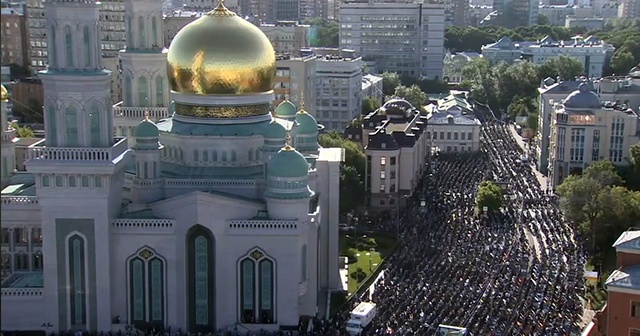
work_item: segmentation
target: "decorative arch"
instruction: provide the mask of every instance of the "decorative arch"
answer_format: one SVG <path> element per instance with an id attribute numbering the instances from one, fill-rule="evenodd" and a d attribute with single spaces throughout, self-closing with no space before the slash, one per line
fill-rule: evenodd
<path id="1" fill-rule="evenodd" d="M 155 78 L 155 88 L 156 90 L 155 94 L 156 106 L 161 107 L 165 106 L 164 105 L 164 80 L 162 75 L 161 74 L 157 74 Z"/>
<path id="2" fill-rule="evenodd" d="M 188 326 L 190 332 L 207 332 L 215 330 L 215 257 L 214 253 L 215 249 L 215 238 L 211 231 L 202 225 L 197 224 L 191 227 L 188 231 L 186 236 L 187 256 L 187 281 L 188 315 Z"/>
<path id="3" fill-rule="evenodd" d="M 48 124 L 46 124 L 46 131 L 48 131 L 48 135 L 46 141 L 48 146 L 54 147 L 57 146 L 57 115 L 56 111 L 57 109 L 55 104 L 51 102 L 48 102 L 46 112 L 48 120 Z"/>
<path id="4" fill-rule="evenodd" d="M 157 22 L 157 18 L 158 17 L 154 16 L 152 18 L 152 33 L 151 31 L 152 37 L 152 47 L 157 48 L 159 47 L 158 37 Z"/>
<path id="5" fill-rule="evenodd" d="M 63 29 L 64 30 L 65 52 L 66 66 L 69 67 L 73 67 L 74 63 L 73 56 L 73 39 L 71 27 L 70 25 L 65 25 Z"/>
<path id="6" fill-rule="evenodd" d="M 65 142 L 67 146 L 73 147 L 77 147 L 79 144 L 78 134 L 77 113 L 77 108 L 73 106 L 67 106 L 65 109 L 65 120 L 64 118 L 65 124 Z"/>
<path id="7" fill-rule="evenodd" d="M 238 322 L 245 324 L 272 324 L 276 323 L 276 280 L 277 278 L 276 261 L 258 247 L 254 247 L 237 261 L 238 293 Z"/>
<path id="8" fill-rule="evenodd" d="M 51 27 L 50 36 L 50 40 L 51 42 L 47 45 L 51 47 L 51 51 L 49 59 L 50 64 L 49 65 L 53 68 L 57 68 L 58 64 L 57 63 L 57 46 L 58 42 L 56 39 L 56 34 L 57 26 L 51 22 L 50 21 Z"/>
<path id="9" fill-rule="evenodd" d="M 127 37 L 126 41 L 127 45 L 131 48 L 133 48 L 134 44 L 134 37 L 133 32 L 132 19 L 131 15 L 126 15 Z"/>
<path id="10" fill-rule="evenodd" d="M 101 139 L 100 118 L 100 108 L 96 103 L 92 103 L 89 108 L 89 125 L 91 140 L 90 138 L 90 143 L 92 147 L 96 147 L 100 146 Z"/>
<path id="11" fill-rule="evenodd" d="M 149 85 L 147 77 L 146 77 L 142 75 L 138 78 L 138 106 L 142 106 L 143 107 L 149 106 Z"/>
<path id="12" fill-rule="evenodd" d="M 127 291 L 128 311 L 129 321 L 138 328 L 146 328 L 151 324 L 160 327 L 164 326 L 166 311 L 166 259 L 149 246 L 143 246 L 137 250 L 134 254 L 128 257 L 126 261 L 127 279 Z"/>
<path id="13" fill-rule="evenodd" d="M 85 235 L 77 231 L 73 231 L 65 237 L 65 252 L 67 267 L 66 287 L 68 288 L 67 296 L 69 325 L 77 329 L 87 329 L 88 319 L 87 309 L 88 305 L 88 294 L 87 296 L 88 286 L 87 276 L 88 268 L 88 260 L 87 239 Z"/>
<path id="14" fill-rule="evenodd" d="M 124 85 L 125 101 L 125 105 L 130 106 L 134 105 L 133 104 L 132 92 L 133 88 L 132 83 L 132 75 L 127 71 L 126 70 L 124 77 Z"/>
<path id="15" fill-rule="evenodd" d="M 143 49 L 147 47 L 146 44 L 146 33 L 145 28 L 146 30 L 145 24 L 145 20 L 143 16 L 139 16 L 138 19 L 138 31 L 139 47 Z"/>
<path id="16" fill-rule="evenodd" d="M 86 67 L 90 67 L 91 65 L 91 45 L 90 30 L 88 25 L 83 26 L 83 42 L 84 66 Z"/>

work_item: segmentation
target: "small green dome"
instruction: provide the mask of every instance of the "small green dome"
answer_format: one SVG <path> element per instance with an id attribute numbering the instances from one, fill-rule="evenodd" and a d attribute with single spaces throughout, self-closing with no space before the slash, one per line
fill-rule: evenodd
<path id="1" fill-rule="evenodd" d="M 296 120 L 299 126 L 298 131 L 299 134 L 307 134 L 305 135 L 314 134 L 318 134 L 318 124 L 315 118 L 310 114 L 303 110 L 300 110 L 296 115 Z"/>
<path id="2" fill-rule="evenodd" d="M 267 163 L 267 173 L 268 177 L 283 177 L 287 178 L 294 177 L 304 177 L 308 175 L 309 165 L 304 156 L 293 148 L 287 145 L 275 154 L 271 158 Z"/>
<path id="3" fill-rule="evenodd" d="M 287 134 L 287 133 L 284 127 L 277 122 L 273 121 L 267 125 L 264 135 L 265 138 L 270 139 L 285 139 Z"/>
<path id="4" fill-rule="evenodd" d="M 159 131 L 156 125 L 151 121 L 147 119 L 145 119 L 136 127 L 135 132 L 135 136 L 141 138 L 155 138 L 159 137 Z"/>
<path id="5" fill-rule="evenodd" d="M 296 116 L 295 115 L 297 110 L 295 105 L 287 99 L 286 99 L 278 105 L 275 110 L 275 115 L 278 117 L 283 117 L 283 118 Z"/>

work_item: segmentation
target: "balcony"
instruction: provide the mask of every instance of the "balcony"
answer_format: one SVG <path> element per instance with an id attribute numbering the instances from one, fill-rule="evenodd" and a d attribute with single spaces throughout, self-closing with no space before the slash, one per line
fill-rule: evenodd
<path id="1" fill-rule="evenodd" d="M 91 161 L 95 162 L 106 161 L 113 161 L 128 149 L 127 140 L 126 138 L 115 138 L 114 141 L 115 141 L 114 145 L 108 148 L 85 148 L 63 147 L 57 147 L 47 148 L 44 139 L 32 145 L 27 148 L 27 160 L 44 160 L 67 161 Z"/>
<path id="2" fill-rule="evenodd" d="M 113 112 L 115 118 L 130 118 L 138 120 L 142 120 L 146 118 L 148 112 L 149 119 L 157 120 L 169 117 L 168 107 L 128 107 L 122 106 L 122 101 L 113 106 Z"/>
<path id="3" fill-rule="evenodd" d="M 260 235 L 264 236 L 267 235 L 271 236 L 276 235 L 280 236 L 297 235 L 298 233 L 298 221 L 280 220 L 232 220 L 227 223 L 227 233 L 231 235 Z"/>
<path id="4" fill-rule="evenodd" d="M 21 208 L 38 208 L 38 196 L 1 196 L 1 202 L 2 208 L 5 210 L 16 208 L 16 209 Z"/>

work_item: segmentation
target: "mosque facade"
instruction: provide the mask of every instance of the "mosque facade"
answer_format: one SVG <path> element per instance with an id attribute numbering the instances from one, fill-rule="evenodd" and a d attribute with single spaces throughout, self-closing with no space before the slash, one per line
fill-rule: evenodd
<path id="1" fill-rule="evenodd" d="M 44 85 L 46 139 L 27 148 L 27 174 L 3 174 L 2 215 L 2 228 L 12 242 L 2 246 L 10 265 L 2 284 L 2 330 L 43 330 L 49 333 L 70 330 L 102 331 L 157 327 L 196 333 L 220 330 L 273 330 L 297 326 L 304 317 L 325 316 L 328 292 L 341 287 L 338 265 L 338 211 L 340 164 L 344 155 L 341 148 L 321 148 L 318 143 L 318 124 L 310 114 L 286 100 L 272 111 L 270 107 L 276 67 L 274 48 L 260 30 L 221 5 L 179 31 L 168 50 L 160 50 L 161 4 L 151 0 L 127 1 L 128 48 L 122 54 L 124 90 L 137 88 L 124 94 L 124 105 L 168 106 L 171 117 L 154 122 L 147 117 L 135 127 L 135 143 L 129 148 L 126 137 L 113 137 L 113 108 L 110 102 L 111 74 L 101 66 L 98 5 L 88 0 L 46 1 L 45 6 L 49 44 L 49 67 L 40 74 Z M 12 238 L 16 232 L 41 232 L 40 245 L 29 240 L 24 246 Z M 6 138 L 15 137 L 15 131 L 3 132 L 3 162 Z M 22 255 L 39 255 L 40 265 Z M 162 95 L 164 84 L 171 88 L 170 97 Z"/>

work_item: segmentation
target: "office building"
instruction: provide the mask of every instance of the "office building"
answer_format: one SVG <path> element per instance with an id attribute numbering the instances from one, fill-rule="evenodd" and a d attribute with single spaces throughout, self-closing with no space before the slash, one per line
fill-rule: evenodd
<path id="1" fill-rule="evenodd" d="M 502 62 L 510 64 L 516 60 L 520 59 L 522 53 L 518 45 L 510 39 L 505 36 L 501 38 L 496 42 L 487 45 L 483 45 L 481 51 L 482 57 L 486 59 L 491 65 L 496 65 Z"/>
<path id="2" fill-rule="evenodd" d="M 442 78 L 444 53 L 444 5 L 440 4 L 414 3 L 343 3 L 340 8 L 340 49 L 353 49 L 362 59 L 376 61 L 378 72 L 387 71 L 417 77 L 423 76 L 431 79 Z"/>
<path id="3" fill-rule="evenodd" d="M 590 18 L 579 18 L 574 16 L 568 15 L 570 16 L 566 16 L 565 23 L 565 28 L 572 28 L 581 27 L 589 31 L 598 31 L 603 30 L 604 26 L 604 18 L 598 18 L 594 17 Z"/>
<path id="4" fill-rule="evenodd" d="M 618 17 L 632 19 L 636 19 L 640 17 L 640 0 L 621 0 L 620 5 L 618 9 Z"/>
<path id="5" fill-rule="evenodd" d="M 301 49 L 309 47 L 310 31 L 311 26 L 300 24 L 296 21 L 279 21 L 274 24 L 259 23 L 259 27 L 272 43 L 277 54 L 289 54 L 295 56 L 299 56 Z"/>
<path id="6" fill-rule="evenodd" d="M 185 27 L 174 40 L 167 54 L 168 70 L 163 82 L 170 86 L 175 114 L 156 123 L 144 117 L 135 128 L 136 137 L 132 150 L 127 145 L 128 138 L 113 137 L 113 115 L 110 100 L 110 73 L 102 69 L 97 25 L 85 24 L 98 21 L 99 12 L 96 2 L 50 1 L 45 2 L 46 18 L 66 24 L 52 27 L 57 40 L 49 44 L 49 69 L 40 73 L 46 94 L 46 138 L 28 148 L 27 173 L 14 174 L 2 195 L 2 264 L 4 275 L 1 306 L 2 328 L 27 334 L 94 331 L 105 333 L 171 326 L 172 330 L 196 334 L 237 328 L 254 334 L 293 330 L 314 317 L 327 318 L 326 299 L 333 290 L 342 289 L 338 263 L 338 224 L 340 165 L 344 154 L 342 148 L 321 148 L 318 143 L 318 123 L 303 108 L 288 119 L 274 117 L 270 107 L 275 70 L 275 53 L 264 33 L 220 4 L 214 12 Z M 132 28 L 134 39 L 128 39 L 128 50 L 155 52 L 152 42 L 162 40 L 158 30 L 162 4 L 153 0 L 126 0 L 127 15 L 135 17 L 145 9 L 150 14 Z M 137 102 L 153 104 L 166 100 L 148 83 L 156 83 L 158 77 L 142 77 L 136 70 Z M 89 33 L 89 43 L 74 45 L 67 27 L 74 25 Z M 161 57 L 130 59 L 144 70 Z M 238 47 L 230 51 L 218 42 L 233 34 Z M 228 82 L 228 78 L 249 78 L 253 80 Z"/>
<path id="7" fill-rule="evenodd" d="M 299 0 L 299 13 L 298 20 L 303 21 L 307 19 L 320 18 L 324 19 L 328 19 L 329 7 L 329 0 Z"/>
<path id="8" fill-rule="evenodd" d="M 539 7 L 539 2 L 535 0 L 493 0 L 493 8 L 496 12 L 498 21 L 500 25 L 508 27 L 527 26 L 535 25 L 538 23 Z"/>
<path id="9" fill-rule="evenodd" d="M 467 93 L 460 91 L 452 91 L 449 95 L 437 100 L 435 104 L 430 104 L 425 107 L 427 114 L 427 133 L 431 149 L 438 152 L 453 153 L 457 152 L 462 153 L 478 152 L 480 145 L 480 129 L 481 123 L 474 115 L 474 110 L 472 105 L 468 101 L 466 97 Z"/>
<path id="10" fill-rule="evenodd" d="M 1 35 L 2 45 L 0 52 L 2 66 L 3 65 L 15 64 L 24 67 L 29 67 L 28 44 L 28 36 L 26 23 L 26 19 L 23 6 L 12 6 L 1 9 L 0 31 Z"/>
<path id="11" fill-rule="evenodd" d="M 587 83 L 581 83 L 577 90 L 568 95 L 562 103 L 555 103 L 550 115 L 549 155 L 548 174 L 551 187 L 555 188 L 563 182 L 566 177 L 573 174 L 580 174 L 590 163 L 604 159 L 611 161 L 614 165 L 630 165 L 629 148 L 640 140 L 640 115 L 636 107 L 631 107 L 626 104 L 611 102 L 602 102 L 596 93 L 592 92 Z"/>

